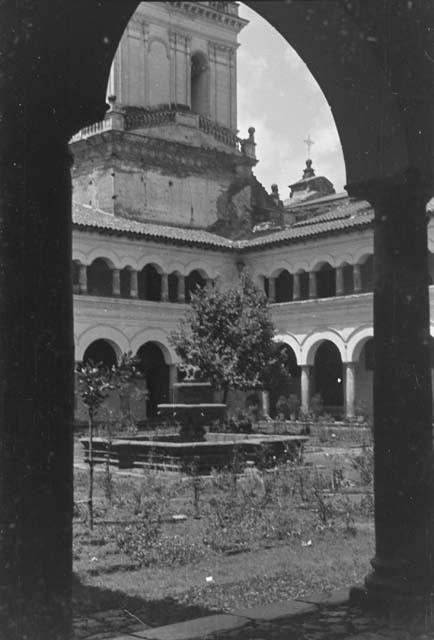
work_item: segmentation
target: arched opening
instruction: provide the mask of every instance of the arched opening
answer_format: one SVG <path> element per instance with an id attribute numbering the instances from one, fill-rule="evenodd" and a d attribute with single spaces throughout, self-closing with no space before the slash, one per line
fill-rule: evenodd
<path id="1" fill-rule="evenodd" d="M 138 296 L 140 299 L 152 301 L 160 301 L 161 297 L 161 275 L 153 264 L 148 264 L 138 273 Z"/>
<path id="2" fill-rule="evenodd" d="M 195 52 L 191 58 L 191 108 L 193 112 L 200 114 L 207 115 L 209 112 L 209 66 L 207 58 L 203 52 Z"/>
<path id="3" fill-rule="evenodd" d="M 346 263 L 342 265 L 343 294 L 344 295 L 348 295 L 352 294 L 354 290 L 353 273 L 353 268 L 351 264 Z"/>
<path id="4" fill-rule="evenodd" d="M 296 355 L 291 347 L 285 343 L 280 343 L 275 347 L 278 349 L 283 367 L 277 367 L 269 386 L 270 408 L 271 416 L 282 419 L 294 419 L 298 417 L 301 393 L 300 386 L 301 374 L 301 370 L 297 363 Z"/>
<path id="5" fill-rule="evenodd" d="M 293 276 L 284 268 L 276 278 L 275 283 L 275 288 L 276 302 L 285 302 L 292 301 L 293 297 Z"/>
<path id="6" fill-rule="evenodd" d="M 299 272 L 300 294 L 300 298 L 301 300 L 305 300 L 309 299 L 309 273 L 306 271 L 302 271 L 300 272 Z"/>
<path id="7" fill-rule="evenodd" d="M 205 287 L 207 282 L 205 278 L 199 270 L 194 270 L 185 278 L 185 299 L 187 303 L 191 302 L 191 294 L 196 292 L 197 288 L 201 288 Z"/>
<path id="8" fill-rule="evenodd" d="M 154 419 L 157 417 L 157 405 L 161 403 L 167 403 L 169 400 L 169 368 L 165 361 L 163 353 L 160 347 L 156 344 L 152 342 L 147 342 L 138 349 L 137 356 L 139 360 L 138 367 L 139 371 L 144 377 L 148 391 L 147 412 L 147 418 Z"/>
<path id="9" fill-rule="evenodd" d="M 87 274 L 88 292 L 90 295 L 101 296 L 111 296 L 113 291 L 112 278 L 112 272 L 107 262 L 104 258 L 96 258 L 87 269 Z"/>
<path id="10" fill-rule="evenodd" d="M 128 267 L 126 267 L 120 271 L 120 294 L 122 298 L 129 298 L 131 295 L 131 269 Z"/>
<path id="11" fill-rule="evenodd" d="M 318 270 L 316 273 L 317 285 L 317 297 L 321 298 L 334 297 L 336 294 L 335 269 L 328 263 L 324 263 Z"/>
<path id="12" fill-rule="evenodd" d="M 179 283 L 178 274 L 175 272 L 168 274 L 168 292 L 169 302 L 178 302 L 178 289 Z"/>
<path id="13" fill-rule="evenodd" d="M 117 358 L 115 349 L 106 339 L 98 339 L 91 343 L 84 352 L 83 359 L 83 363 L 86 364 L 92 363 L 97 365 L 101 364 L 109 368 L 117 364 Z"/>
<path id="14" fill-rule="evenodd" d="M 361 280 L 362 292 L 369 292 L 373 291 L 374 283 L 374 272 L 373 255 L 369 255 L 360 265 Z"/>
<path id="15" fill-rule="evenodd" d="M 335 417 L 341 417 L 343 412 L 344 400 L 343 369 L 342 361 L 340 353 L 335 344 L 328 340 L 324 340 L 319 346 L 315 354 L 313 371 L 314 383 L 313 388 L 315 397 L 312 397 L 312 407 L 314 410 L 316 401 L 322 405 L 321 411 L 329 414 Z"/>

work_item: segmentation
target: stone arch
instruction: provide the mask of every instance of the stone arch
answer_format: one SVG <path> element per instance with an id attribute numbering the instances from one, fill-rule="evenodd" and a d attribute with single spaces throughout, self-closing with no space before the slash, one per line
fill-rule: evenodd
<path id="1" fill-rule="evenodd" d="M 177 363 L 179 359 L 174 349 L 169 342 L 166 333 L 159 329 L 151 328 L 139 332 L 130 340 L 130 350 L 135 354 L 142 345 L 148 342 L 152 342 L 156 344 L 161 348 L 166 365 L 171 365 Z"/>
<path id="2" fill-rule="evenodd" d="M 206 278 L 206 279 L 214 277 L 216 270 L 214 266 L 214 268 L 209 264 L 202 260 L 195 259 L 189 262 L 184 269 L 184 275 L 187 276 L 193 271 L 197 271 L 201 273 L 202 277 Z"/>
<path id="3" fill-rule="evenodd" d="M 115 350 L 117 357 L 129 350 L 129 341 L 123 332 L 116 328 L 108 325 L 97 325 L 86 330 L 77 337 L 75 348 L 75 357 L 77 361 L 81 361 L 86 350 L 89 345 L 99 339 L 105 340 L 111 344 Z"/>
<path id="4" fill-rule="evenodd" d="M 162 261 L 160 257 L 153 255 L 149 255 L 143 254 L 136 262 L 138 271 L 142 270 L 146 265 L 152 265 L 160 274 L 168 271 L 166 264 L 162 263 Z"/>
<path id="5" fill-rule="evenodd" d="M 330 329 L 325 329 L 313 332 L 304 339 L 301 346 L 301 356 L 300 365 L 313 365 L 316 352 L 321 343 L 327 340 L 333 343 L 337 348 L 341 356 L 342 362 L 346 362 L 346 350 L 344 341 L 341 335 L 337 331 Z"/>
<path id="6" fill-rule="evenodd" d="M 346 362 L 358 362 L 362 349 L 364 345 L 369 339 L 373 337 L 373 326 L 358 329 L 353 333 L 347 341 L 346 348 Z"/>
<path id="7" fill-rule="evenodd" d="M 110 268 L 120 268 L 120 260 L 118 255 L 114 251 L 109 248 L 104 247 L 96 247 L 88 253 L 86 257 L 85 264 L 90 265 L 97 259 L 101 259 L 105 260 Z"/>
<path id="8" fill-rule="evenodd" d="M 336 263 L 335 257 L 330 254 L 321 254 L 314 257 L 310 262 L 308 270 L 311 271 L 319 271 L 325 264 L 329 264 L 333 269 L 336 266 L 335 261 Z"/>
<path id="9" fill-rule="evenodd" d="M 79 262 L 79 263 L 83 265 L 87 265 L 88 263 L 88 258 L 84 252 L 75 248 L 73 248 L 73 255 L 72 257 L 73 261 Z"/>
<path id="10" fill-rule="evenodd" d="M 296 337 L 289 333 L 278 333 L 274 338 L 275 343 L 284 343 L 291 347 L 295 355 L 298 366 L 301 362 L 301 346 L 299 342 Z"/>
<path id="11" fill-rule="evenodd" d="M 135 270 L 139 269 L 138 268 L 138 264 L 136 258 L 130 255 L 126 255 L 119 259 L 118 268 L 120 269 L 129 268 Z"/>
<path id="12" fill-rule="evenodd" d="M 366 261 L 367 258 L 372 255 L 374 251 L 373 244 L 370 245 L 361 247 L 354 252 L 353 254 L 352 263 L 355 264 L 361 264 Z"/>

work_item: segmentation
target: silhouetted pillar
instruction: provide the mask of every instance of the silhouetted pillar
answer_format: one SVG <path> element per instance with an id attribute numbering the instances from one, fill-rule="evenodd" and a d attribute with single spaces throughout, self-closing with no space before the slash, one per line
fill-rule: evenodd
<path id="1" fill-rule="evenodd" d="M 120 296 L 121 292 L 120 281 L 120 270 L 116 268 L 112 268 L 112 294 L 115 296 Z"/>
<path id="2" fill-rule="evenodd" d="M 69 639 L 71 624 L 73 466 L 73 328 L 71 267 L 72 250 L 70 155 L 67 143 L 72 131 L 63 130 L 56 119 L 58 114 L 54 108 L 40 104 L 16 104 L 29 98 L 24 89 L 20 92 L 16 85 L 20 83 L 23 71 L 13 72 L 13 44 L 0 62 L 2 117 L 0 121 L 0 161 L 2 178 L 0 184 L 0 460 L 0 638 Z M 25 40 L 30 30 L 15 36 L 16 41 Z"/>
<path id="3" fill-rule="evenodd" d="M 166 273 L 162 273 L 161 276 L 161 301 L 166 302 L 169 300 L 169 291 L 168 278 L 168 274 Z"/>
<path id="4" fill-rule="evenodd" d="M 87 294 L 87 266 L 80 263 L 79 268 L 79 290 L 80 294 Z"/>
<path id="5" fill-rule="evenodd" d="M 293 300 L 295 301 L 300 299 L 300 275 L 299 273 L 295 273 L 293 277 Z"/>
<path id="6" fill-rule="evenodd" d="M 353 267 L 353 292 L 355 293 L 359 293 L 362 291 L 362 287 L 361 268 L 360 264 L 354 264 Z"/>
<path id="7" fill-rule="evenodd" d="M 301 371 L 301 411 L 305 414 L 309 413 L 310 407 L 310 379 L 311 365 L 303 365 L 300 367 Z"/>
<path id="8" fill-rule="evenodd" d="M 137 271 L 132 269 L 130 272 L 130 294 L 131 298 L 138 298 L 138 275 Z"/>
<path id="9" fill-rule="evenodd" d="M 271 276 L 268 280 L 269 284 L 268 297 L 268 299 L 270 303 L 274 303 L 276 300 L 276 278 L 272 277 Z"/>
<path id="10" fill-rule="evenodd" d="M 426 204 L 432 192 L 432 185 L 415 175 L 406 175 L 402 180 L 369 184 L 349 191 L 371 201 L 375 211 L 374 338 L 375 361 L 374 378 L 374 436 L 376 553 L 372 562 L 373 571 L 366 580 L 368 592 L 386 600 L 405 599 L 404 610 L 420 604 L 429 615 L 429 596 L 433 586 L 433 496 L 432 414 L 429 340 L 429 312 Z"/>
<path id="11" fill-rule="evenodd" d="M 336 296 L 342 296 L 344 293 L 344 286 L 343 267 L 339 266 L 340 267 L 336 267 L 335 274 L 335 282 Z"/>
<path id="12" fill-rule="evenodd" d="M 313 271 L 309 273 L 309 299 L 313 299 L 317 297 L 317 272 Z"/>
<path id="13" fill-rule="evenodd" d="M 347 362 L 344 366 L 345 368 L 345 408 L 346 418 L 350 419 L 354 418 L 355 414 L 355 363 L 351 362 Z"/>
<path id="14" fill-rule="evenodd" d="M 180 303 L 185 303 L 185 276 L 180 274 L 179 276 L 178 274 L 178 288 L 177 301 Z"/>

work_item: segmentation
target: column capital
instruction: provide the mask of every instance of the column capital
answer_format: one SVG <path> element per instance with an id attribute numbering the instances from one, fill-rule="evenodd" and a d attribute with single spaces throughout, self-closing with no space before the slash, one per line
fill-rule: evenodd
<path id="1" fill-rule="evenodd" d="M 434 191 L 434 176 L 413 168 L 408 168 L 405 172 L 393 176 L 373 179 L 347 185 L 345 187 L 350 197 L 354 197 L 367 200 L 372 206 L 387 205 L 402 207 L 403 201 L 410 199 L 424 200 L 425 204 L 430 200 Z"/>

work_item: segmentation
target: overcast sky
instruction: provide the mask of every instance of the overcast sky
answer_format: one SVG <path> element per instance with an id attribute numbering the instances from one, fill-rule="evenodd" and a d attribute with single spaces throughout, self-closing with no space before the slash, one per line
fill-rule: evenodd
<path id="1" fill-rule="evenodd" d="M 288 185 L 301 178 L 307 155 L 307 148 L 303 141 L 310 135 L 314 143 L 310 150 L 316 175 L 324 175 L 332 181 L 337 192 L 342 191 L 345 183 L 345 168 L 339 138 L 330 108 L 317 83 L 300 57 L 271 25 L 249 8 L 240 3 L 240 15 L 251 22 L 240 33 L 238 55 L 238 125 L 240 137 L 247 137 L 248 126 L 254 126 L 256 130 L 257 156 L 259 160 L 254 172 L 269 192 L 272 182 L 278 183 L 281 198 L 286 199 L 289 195 Z"/>

